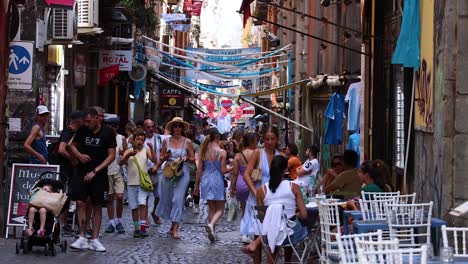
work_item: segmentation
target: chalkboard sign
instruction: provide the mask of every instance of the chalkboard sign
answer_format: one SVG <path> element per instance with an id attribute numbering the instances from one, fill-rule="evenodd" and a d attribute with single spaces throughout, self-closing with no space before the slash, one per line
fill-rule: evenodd
<path id="1" fill-rule="evenodd" d="M 38 180 L 41 174 L 46 171 L 59 172 L 59 165 L 30 164 L 14 163 L 12 169 L 11 183 L 9 203 L 7 226 L 23 226 L 29 203 L 30 189 Z M 54 179 L 59 180 L 59 174 L 46 174 L 44 178 Z"/>

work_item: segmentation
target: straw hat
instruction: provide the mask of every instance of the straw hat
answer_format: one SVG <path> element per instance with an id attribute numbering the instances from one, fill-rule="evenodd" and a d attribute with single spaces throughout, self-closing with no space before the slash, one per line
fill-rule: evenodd
<path id="1" fill-rule="evenodd" d="M 189 123 L 185 122 L 181 117 L 174 117 L 171 121 L 167 123 L 166 128 L 167 130 L 172 131 L 172 126 L 177 123 L 179 123 L 183 124 L 184 128 L 183 132 L 184 131 L 188 131 L 189 127 Z"/>

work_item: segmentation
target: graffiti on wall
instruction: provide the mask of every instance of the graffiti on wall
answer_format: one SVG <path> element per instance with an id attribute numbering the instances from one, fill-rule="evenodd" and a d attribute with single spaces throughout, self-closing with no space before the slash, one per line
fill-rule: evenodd
<path id="1" fill-rule="evenodd" d="M 434 76 L 433 72 L 434 50 L 434 0 L 427 0 L 421 2 L 421 64 L 418 72 L 416 76 L 417 85 L 415 93 L 415 129 L 428 132 L 433 132 L 433 120 L 434 98 Z"/>

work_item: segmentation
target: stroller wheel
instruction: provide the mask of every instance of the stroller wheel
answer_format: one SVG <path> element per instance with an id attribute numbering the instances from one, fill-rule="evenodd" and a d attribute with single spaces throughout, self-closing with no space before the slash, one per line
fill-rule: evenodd
<path id="1" fill-rule="evenodd" d="M 67 240 L 64 240 L 62 241 L 60 247 L 61 245 L 61 250 L 62 252 L 66 252 L 67 251 L 67 247 L 68 245 Z"/>
<path id="2" fill-rule="evenodd" d="M 48 243 L 44 244 L 44 255 L 47 256 L 48 256 L 48 252 L 49 254 L 48 249 L 48 244 L 46 244 Z"/>
<path id="3" fill-rule="evenodd" d="M 30 241 L 28 240 L 30 239 L 25 239 L 23 242 L 23 254 L 27 254 L 32 250 L 32 246 Z"/>
<path id="4" fill-rule="evenodd" d="M 20 242 L 16 242 L 16 254 L 19 254 L 20 252 Z"/>
<path id="5" fill-rule="evenodd" d="M 20 249 L 23 249 L 24 247 L 24 238 L 22 237 L 20 241 Z"/>

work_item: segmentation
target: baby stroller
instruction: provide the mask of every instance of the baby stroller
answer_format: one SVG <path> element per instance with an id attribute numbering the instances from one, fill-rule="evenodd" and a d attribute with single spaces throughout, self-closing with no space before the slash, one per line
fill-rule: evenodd
<path id="1" fill-rule="evenodd" d="M 29 236 L 26 235 L 26 230 L 28 227 L 28 212 L 26 215 L 21 239 L 16 244 L 16 254 L 19 254 L 21 249 L 24 255 L 32 251 L 33 246 L 39 246 L 44 248 L 44 255 L 46 256 L 50 255 L 55 257 L 56 251 L 55 246 L 58 245 L 61 249 L 62 252 L 66 252 L 67 248 L 67 240 L 63 239 L 59 220 L 60 215 L 65 211 L 67 211 L 70 203 L 69 198 L 66 203 L 65 203 L 59 216 L 55 217 L 51 212 L 47 212 L 44 229 L 45 233 L 43 237 L 39 236 L 36 232 Z M 61 191 L 66 194 L 66 184 L 67 182 L 66 177 L 63 173 L 55 172 L 44 172 L 39 176 L 39 180 L 35 183 L 31 189 L 32 190 L 38 187 L 42 187 L 46 185 L 51 185 L 56 193 L 57 192 Z M 38 212 L 36 212 L 33 224 L 33 230 L 39 230 L 40 224 L 40 217 Z M 60 180 L 50 179 L 43 177 L 46 175 L 51 175 L 59 175 Z M 27 211 L 29 212 L 29 206 Z"/>

